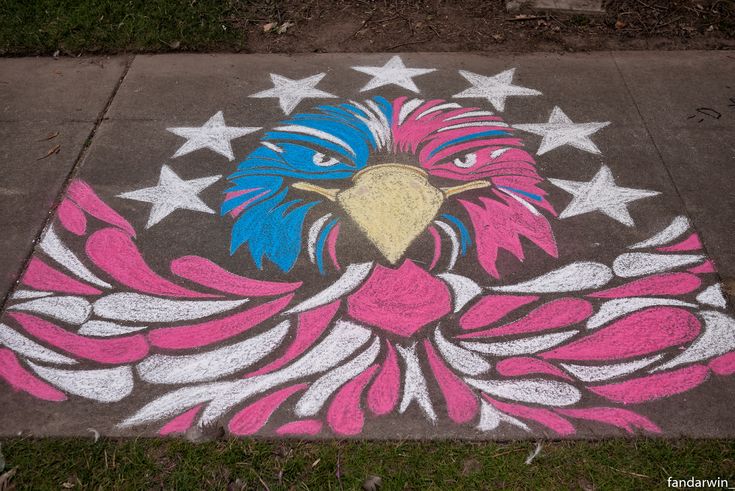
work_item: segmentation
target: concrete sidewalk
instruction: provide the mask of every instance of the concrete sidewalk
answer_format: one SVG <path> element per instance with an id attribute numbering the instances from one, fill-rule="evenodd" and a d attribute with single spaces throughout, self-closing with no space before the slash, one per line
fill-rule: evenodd
<path id="1" fill-rule="evenodd" d="M 0 192 L 2 196 L 2 216 L 0 224 L 3 231 L 0 244 L 4 252 L 0 259 L 0 290 L 4 297 L 17 278 L 52 208 L 80 155 L 84 146 L 118 85 L 125 68 L 126 60 L 122 58 L 106 59 L 80 59 L 17 58 L 0 60 L 0 134 L 4 143 L 0 157 L 4 177 Z"/>
<path id="2" fill-rule="evenodd" d="M 733 436 L 734 321 L 718 285 L 735 282 L 735 254 L 729 226 L 735 222 L 735 55 L 725 52 L 632 52 L 488 57 L 474 54 L 167 55 L 96 59 L 0 59 L 0 131 L 4 137 L 1 221 L 3 227 L 0 290 L 7 296 L 0 339 L 0 407 L 3 434 L 84 434 L 90 426 L 110 435 L 170 434 L 222 426 L 233 435 L 396 438 L 484 438 L 591 437 L 636 432 L 667 435 Z"/>

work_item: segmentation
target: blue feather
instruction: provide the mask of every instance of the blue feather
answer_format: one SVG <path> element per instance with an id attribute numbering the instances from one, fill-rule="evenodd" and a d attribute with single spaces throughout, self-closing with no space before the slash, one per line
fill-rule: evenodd
<path id="1" fill-rule="evenodd" d="M 498 188 L 505 189 L 525 196 L 538 202 L 542 202 L 543 201 L 543 197 L 537 194 L 532 193 L 528 192 L 522 190 L 507 186 L 498 186 Z"/>
<path id="2" fill-rule="evenodd" d="M 347 179 L 366 166 L 371 152 L 377 145 L 373 134 L 363 119 L 371 117 L 354 104 L 342 104 L 338 106 L 320 106 L 315 112 L 295 115 L 281 123 L 285 126 L 298 125 L 327 133 L 339 139 L 351 148 L 352 152 L 340 145 L 315 136 L 294 131 L 269 131 L 262 140 L 275 146 L 260 146 L 238 165 L 238 169 L 229 178 L 233 185 L 227 192 L 248 191 L 224 200 L 220 212 L 225 214 L 245 205 L 232 229 L 230 250 L 233 255 L 241 246 L 246 246 L 256 266 L 262 270 L 266 258 L 285 272 L 292 269 L 301 251 L 304 222 L 308 213 L 319 201 L 288 200 L 289 185 L 283 178 L 299 180 L 338 180 Z M 388 122 L 392 120 L 392 105 L 381 96 L 373 99 Z M 337 162 L 329 166 L 316 165 L 322 159 L 315 159 L 315 153 L 322 153 L 328 158 L 336 158 Z M 319 246 L 323 254 L 325 235 Z M 325 229 L 327 233 L 335 224 L 331 223 Z M 320 258 L 319 269 L 323 272 L 324 266 Z"/>
<path id="3" fill-rule="evenodd" d="M 329 234 L 332 229 L 338 221 L 338 219 L 333 219 L 326 225 L 320 233 L 316 243 L 315 252 L 316 262 L 319 272 L 323 275 L 325 274 L 324 263 L 323 264 L 324 247 Z"/>
<path id="4" fill-rule="evenodd" d="M 237 219 L 232 231 L 231 254 L 244 244 L 247 244 L 254 262 L 259 269 L 263 269 L 263 259 L 269 259 L 285 272 L 291 271 L 301 250 L 301 241 L 304 219 L 309 210 L 320 202 L 316 201 L 300 205 L 301 200 L 283 202 L 289 190 L 285 189 L 279 194 L 262 201 L 251 207 Z"/>
<path id="5" fill-rule="evenodd" d="M 450 221 L 455 225 L 456 225 L 460 232 L 461 254 L 466 255 L 467 248 L 472 245 L 472 240 L 469 232 L 467 228 L 461 220 L 454 216 L 449 214 L 443 214 L 442 217 Z"/>

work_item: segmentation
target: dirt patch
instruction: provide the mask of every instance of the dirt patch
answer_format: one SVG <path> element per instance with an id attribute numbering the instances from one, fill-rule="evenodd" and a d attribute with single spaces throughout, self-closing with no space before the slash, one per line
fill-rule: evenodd
<path id="1" fill-rule="evenodd" d="M 77 55 L 161 52 L 237 52 L 270 53 L 431 51 L 529 52 L 534 51 L 564 52 L 615 49 L 719 49 L 735 47 L 735 0 L 607 0 L 605 14 L 576 14 L 530 10 L 526 7 L 508 13 L 505 0 L 288 0 L 202 0 L 172 3 L 168 0 L 127 3 L 104 0 L 69 4 L 45 0 L 43 9 L 21 0 L 10 0 L 4 22 L 0 24 L 0 56 Z"/>
<path id="2" fill-rule="evenodd" d="M 586 15 L 532 11 L 525 9 L 508 13 L 504 1 L 471 0 L 461 2 L 436 0 L 415 2 L 403 1 L 371 1 L 349 0 L 334 2 L 303 0 L 285 3 L 256 3 L 238 8 L 229 20 L 237 29 L 243 30 L 247 40 L 244 50 L 252 52 L 339 52 L 428 51 L 568 51 L 614 49 L 718 49 L 735 47 L 735 1 L 719 1 L 614 0 L 606 2 L 607 13 L 603 15 Z"/>

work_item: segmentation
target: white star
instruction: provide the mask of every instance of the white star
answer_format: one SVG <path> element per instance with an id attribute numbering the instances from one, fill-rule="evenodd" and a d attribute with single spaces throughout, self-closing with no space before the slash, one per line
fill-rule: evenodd
<path id="1" fill-rule="evenodd" d="M 334 98 L 337 96 L 315 88 L 318 83 L 326 74 L 320 72 L 319 74 L 301 79 L 295 80 L 276 74 L 269 74 L 275 87 L 251 95 L 250 97 L 259 98 L 267 98 L 271 97 L 279 99 L 279 105 L 285 114 L 290 114 L 301 101 L 306 98 Z"/>
<path id="2" fill-rule="evenodd" d="M 615 185 L 613 176 L 609 168 L 603 165 L 596 175 L 588 182 L 583 182 L 554 179 L 548 179 L 551 183 L 573 195 L 573 199 L 558 217 L 562 219 L 591 212 L 598 211 L 627 226 L 634 226 L 634 222 L 628 211 L 626 204 L 641 199 L 661 194 L 657 191 L 653 191 L 619 187 Z"/>
<path id="3" fill-rule="evenodd" d="M 118 195 L 119 197 L 153 204 L 145 229 L 148 229 L 177 209 L 185 209 L 213 214 L 214 210 L 208 207 L 198 196 L 200 192 L 221 178 L 221 175 L 213 176 L 190 180 L 183 180 L 174 173 L 167 165 L 162 165 L 159 180 L 157 186 L 123 193 Z"/>
<path id="4" fill-rule="evenodd" d="M 351 69 L 374 76 L 360 91 L 362 92 L 390 84 L 394 84 L 411 91 L 418 93 L 420 91 L 412 79 L 414 77 L 436 71 L 436 69 L 414 68 L 407 68 L 404 64 L 400 56 L 396 55 L 391 58 L 383 67 L 359 66 L 353 66 Z"/>
<path id="5" fill-rule="evenodd" d="M 508 96 L 525 96 L 542 95 L 540 91 L 511 84 L 516 68 L 512 68 L 492 77 L 483 76 L 469 71 L 460 70 L 459 73 L 473 85 L 471 87 L 453 96 L 455 98 L 484 98 L 491 102 L 497 111 L 503 111 L 505 107 L 505 101 Z"/>
<path id="6" fill-rule="evenodd" d="M 226 126 L 222 111 L 219 111 L 200 127 L 186 127 L 168 128 L 167 130 L 179 136 L 186 138 L 187 142 L 178 149 L 172 158 L 181 156 L 202 148 L 208 148 L 225 157 L 232 161 L 234 156 L 231 144 L 231 140 L 248 134 L 257 131 L 261 127 L 230 127 Z"/>
<path id="7" fill-rule="evenodd" d="M 514 124 L 514 128 L 542 136 L 542 142 L 536 154 L 541 155 L 558 147 L 568 144 L 576 148 L 592 153 L 599 154 L 600 150 L 588 137 L 611 123 L 608 122 L 573 123 L 569 117 L 557 106 L 553 110 L 547 123 L 529 124 Z"/>

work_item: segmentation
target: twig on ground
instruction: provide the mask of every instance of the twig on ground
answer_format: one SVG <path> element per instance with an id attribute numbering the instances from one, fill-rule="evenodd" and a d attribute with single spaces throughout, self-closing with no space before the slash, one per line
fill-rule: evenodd
<path id="1" fill-rule="evenodd" d="M 520 15 L 513 18 L 510 18 L 506 19 L 507 21 L 514 22 L 530 21 L 533 20 L 546 19 L 546 16 L 532 16 Z"/>
<path id="2" fill-rule="evenodd" d="M 337 454 L 336 465 L 336 473 L 335 473 L 338 480 L 339 486 L 341 491 L 343 491 L 343 485 L 341 477 L 341 449 L 339 449 Z"/>
<path id="3" fill-rule="evenodd" d="M 56 138 L 59 134 L 59 132 L 57 130 L 56 132 L 50 133 L 45 137 L 36 141 L 40 142 L 47 141 Z"/>
<path id="4" fill-rule="evenodd" d="M 663 27 L 667 26 L 680 20 L 683 17 L 679 16 L 669 21 L 664 23 L 657 26 L 659 29 Z"/>
<path id="5" fill-rule="evenodd" d="M 260 475 L 253 469 L 253 471 L 260 482 L 264 487 L 266 491 L 270 491 L 270 489 L 266 482 L 262 479 Z"/>
<path id="6" fill-rule="evenodd" d="M 87 428 L 87 432 L 88 431 L 93 433 L 94 441 L 96 443 L 97 443 L 100 437 L 100 435 L 99 431 L 93 428 Z"/>
<path id="7" fill-rule="evenodd" d="M 621 470 L 611 466 L 608 466 L 609 468 L 618 472 L 636 477 L 645 478 L 650 480 L 651 476 L 646 475 L 628 471 Z"/>
<path id="8" fill-rule="evenodd" d="M 438 32 L 434 26 L 430 24 L 427 24 L 427 27 L 434 32 L 435 36 L 440 39 L 442 39 Z"/>
<path id="9" fill-rule="evenodd" d="M 370 14 L 367 19 L 365 19 L 358 29 L 355 31 L 348 37 L 344 40 L 346 41 L 353 38 L 362 30 L 368 25 L 375 14 L 376 10 L 373 10 Z"/>
<path id="10" fill-rule="evenodd" d="M 62 145 L 58 144 L 57 145 L 53 147 L 43 156 L 35 160 L 39 161 L 47 158 L 51 156 L 60 152 L 60 148 L 61 146 Z"/>
<path id="11" fill-rule="evenodd" d="M 431 37 L 425 39 L 417 41 L 406 42 L 397 44 L 393 46 L 386 48 L 385 47 L 386 51 L 388 51 L 401 47 L 409 45 L 426 43 L 427 42 L 431 40 Z"/>
<path id="12" fill-rule="evenodd" d="M 525 465 L 530 465 L 540 452 L 542 448 L 541 442 L 537 442 L 535 449 L 529 454 L 525 461 Z"/>
<path id="13" fill-rule="evenodd" d="M 11 482 L 12 479 L 17 472 L 17 468 L 14 468 L 9 471 L 1 475 L 0 476 L 0 491 L 3 491 L 13 489 Z"/>

